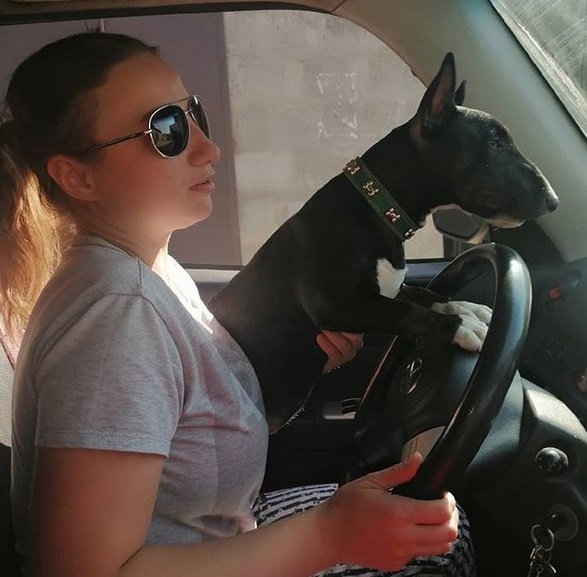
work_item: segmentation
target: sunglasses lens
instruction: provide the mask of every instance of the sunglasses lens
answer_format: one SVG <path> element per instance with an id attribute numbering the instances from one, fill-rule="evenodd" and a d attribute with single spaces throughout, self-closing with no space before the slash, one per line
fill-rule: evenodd
<path id="1" fill-rule="evenodd" d="M 200 129 L 207 138 L 211 137 L 210 136 L 209 121 L 204 107 L 200 100 L 194 96 L 189 100 L 189 113 L 191 117 L 195 123 Z"/>
<path id="2" fill-rule="evenodd" d="M 189 128 L 185 113 L 180 106 L 173 105 L 168 105 L 155 112 L 150 122 L 151 136 L 154 145 L 163 156 L 170 157 L 178 155 L 186 148 L 189 138 Z"/>

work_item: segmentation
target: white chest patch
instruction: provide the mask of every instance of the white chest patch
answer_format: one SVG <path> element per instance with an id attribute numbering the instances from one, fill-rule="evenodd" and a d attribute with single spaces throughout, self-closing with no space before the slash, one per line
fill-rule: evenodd
<path id="1" fill-rule="evenodd" d="M 377 262 L 377 280 L 380 294 L 389 298 L 395 298 L 398 294 L 405 277 L 405 269 L 395 269 L 387 259 L 379 259 Z"/>

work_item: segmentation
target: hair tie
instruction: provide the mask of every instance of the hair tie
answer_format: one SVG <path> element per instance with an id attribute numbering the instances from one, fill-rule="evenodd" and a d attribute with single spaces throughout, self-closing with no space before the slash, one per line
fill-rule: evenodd
<path id="1" fill-rule="evenodd" d="M 11 157 L 19 156 L 19 150 L 17 132 L 15 119 L 10 115 L 4 114 L 0 114 L 0 147 L 7 153 L 8 151 Z"/>
<path id="2" fill-rule="evenodd" d="M 10 111 L 6 105 L 3 110 L 0 110 L 0 126 L 3 126 L 7 124 L 10 124 L 15 121 Z"/>

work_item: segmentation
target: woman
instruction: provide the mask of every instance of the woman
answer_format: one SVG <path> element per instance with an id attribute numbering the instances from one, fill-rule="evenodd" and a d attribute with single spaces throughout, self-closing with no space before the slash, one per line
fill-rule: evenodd
<path id="1" fill-rule="evenodd" d="M 412 478 L 420 465 L 420 457 L 348 484 L 312 508 L 256 529 L 251 507 L 257 498 L 265 466 L 267 430 L 259 387 L 251 367 L 236 344 L 207 312 L 186 272 L 166 253 L 171 232 L 206 219 L 212 208 L 214 166 L 221 154 L 211 140 L 200 100 L 189 95 L 176 72 L 149 46 L 122 35 L 87 33 L 50 44 L 24 62 L 13 75 L 6 98 L 14 120 L 3 127 L 2 147 L 25 184 L 17 187 L 19 198 L 38 188 L 45 202 L 75 231 L 59 265 L 31 312 L 15 374 L 13 444 L 13 506 L 18 545 L 25 557 L 25 574 L 50 577 L 155 576 L 303 577 L 322 571 L 345 572 L 340 562 L 391 571 L 399 569 L 416 557 L 450 553 L 437 561 L 444 575 L 466 575 L 471 570 L 469 542 L 457 539 L 459 514 L 452 495 L 426 503 L 389 494 L 388 489 Z M 349 358 L 359 344 L 356 336 L 330 333 L 317 338 L 329 358 L 326 370 Z M 409 574 L 430 574 L 428 561 L 421 559 Z M 63 236 L 55 236 L 56 253 Z M 375 573 L 350 569 L 354 575 Z"/>

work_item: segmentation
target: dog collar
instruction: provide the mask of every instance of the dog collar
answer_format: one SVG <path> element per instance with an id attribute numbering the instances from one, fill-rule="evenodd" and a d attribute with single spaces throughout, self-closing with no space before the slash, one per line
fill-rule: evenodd
<path id="1" fill-rule="evenodd" d="M 412 221 L 391 194 L 376 176 L 370 171 L 361 158 L 358 157 L 348 162 L 343 171 L 353 185 L 363 196 L 382 219 L 402 241 L 410 239 L 420 227 Z"/>

